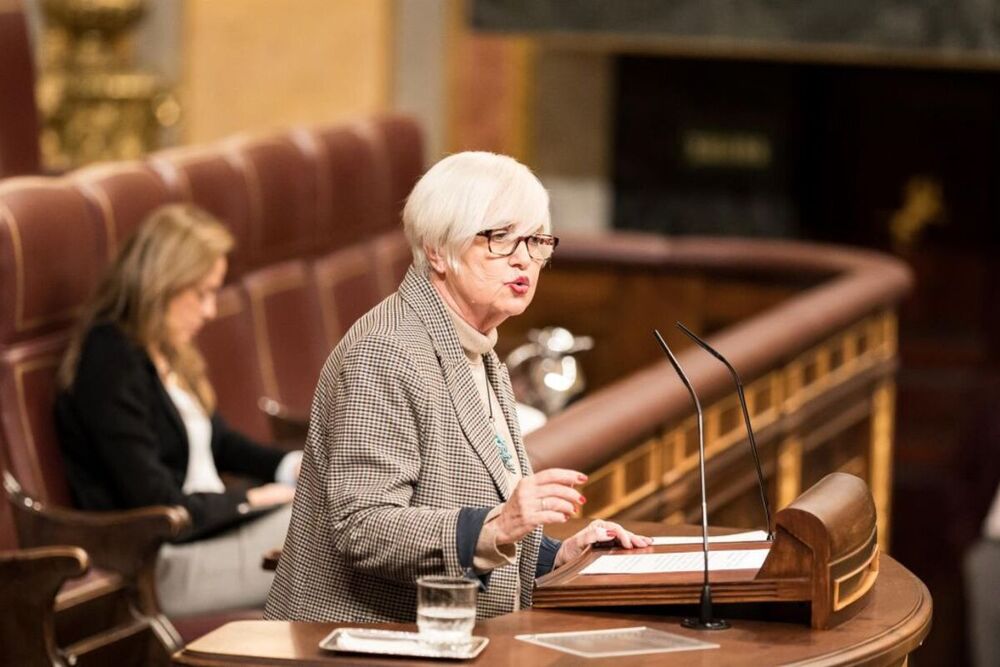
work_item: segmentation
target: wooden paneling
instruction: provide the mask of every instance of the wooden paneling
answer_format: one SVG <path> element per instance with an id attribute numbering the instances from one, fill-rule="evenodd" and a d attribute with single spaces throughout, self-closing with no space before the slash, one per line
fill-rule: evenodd
<path id="1" fill-rule="evenodd" d="M 768 495 L 774 511 L 783 507 L 827 473 L 839 470 L 860 476 L 870 484 L 878 513 L 879 541 L 885 547 L 888 540 L 894 393 L 891 377 L 897 352 L 896 315 L 884 309 L 835 332 L 755 378 L 745 378 L 748 408 L 760 448 Z M 579 355 L 591 392 L 660 359 L 660 353 L 650 339 L 650 329 L 657 327 L 673 337 L 673 321 L 678 318 L 704 334 L 706 326 L 726 327 L 789 298 L 799 290 L 795 285 L 781 285 L 760 277 L 714 276 L 699 273 L 614 270 L 576 267 L 548 271 L 541 282 L 533 309 L 505 324 L 500 340 L 509 348 L 519 342 L 529 327 L 560 325 L 595 338 L 595 350 Z M 584 511 L 590 516 L 667 521 L 699 521 L 697 423 L 692 415 L 677 421 L 664 423 L 656 436 L 635 443 L 606 464 L 593 471 L 583 492 L 589 499 Z M 710 521 L 733 526 L 762 527 L 762 515 L 741 410 L 734 390 L 705 405 L 705 445 L 710 491 Z"/>
<path id="2" fill-rule="evenodd" d="M 185 7 L 183 72 L 180 91 L 183 110 L 183 142 L 200 143 L 243 131 L 257 132 L 271 128 L 301 123 L 324 123 L 347 117 L 384 110 L 390 102 L 392 78 L 393 3 L 389 0 L 368 0 L 361 2 L 338 0 L 188 0 Z"/>
<path id="3" fill-rule="evenodd" d="M 532 307 L 519 317 L 508 320 L 501 329 L 498 350 L 503 354 L 524 341 L 527 330 L 549 326 L 564 326 L 575 334 L 592 336 L 595 340 L 595 349 L 578 356 L 590 388 L 594 390 L 663 358 L 653 342 L 652 329 L 659 328 L 675 351 L 685 349 L 691 343 L 672 326 L 677 319 L 695 331 L 710 333 L 775 305 L 798 291 L 796 286 L 772 284 L 753 278 L 722 277 L 691 273 L 669 273 L 646 270 L 613 270 L 575 267 L 571 269 L 555 269 L 543 271 Z"/>

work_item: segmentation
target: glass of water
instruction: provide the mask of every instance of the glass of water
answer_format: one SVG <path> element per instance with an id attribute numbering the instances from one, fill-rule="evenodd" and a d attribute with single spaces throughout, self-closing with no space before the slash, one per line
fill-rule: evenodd
<path id="1" fill-rule="evenodd" d="M 463 646 L 470 641 L 476 617 L 476 601 L 478 582 L 460 577 L 436 576 L 424 576 L 417 579 L 418 596 L 417 605 L 417 624 L 422 641 L 443 649 Z"/>

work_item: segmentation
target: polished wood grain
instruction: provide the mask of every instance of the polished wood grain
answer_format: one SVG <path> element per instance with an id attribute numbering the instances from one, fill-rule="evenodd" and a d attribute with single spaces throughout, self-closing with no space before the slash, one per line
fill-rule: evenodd
<path id="1" fill-rule="evenodd" d="M 798 623 L 730 618 L 733 628 L 708 635 L 680 627 L 679 618 L 668 611 L 653 613 L 648 608 L 639 610 L 525 610 L 478 623 L 474 634 L 489 637 L 491 642 L 477 659 L 465 665 L 577 665 L 582 659 L 515 639 L 518 634 L 637 626 L 642 625 L 718 643 L 721 648 L 703 651 L 616 658 L 612 660 L 586 660 L 588 665 L 613 664 L 619 667 L 650 665 L 752 666 L 788 664 L 827 665 L 900 665 L 921 643 L 930 629 L 932 604 L 927 588 L 915 576 L 891 558 L 883 556 L 880 575 L 867 605 L 855 617 L 831 631 L 815 630 Z M 319 643 L 332 629 L 353 624 L 270 621 L 241 621 L 230 623 L 199 639 L 174 656 L 175 664 L 202 667 L 220 667 L 224 665 L 327 665 L 358 664 L 362 656 L 327 653 L 318 648 Z M 364 655 L 365 665 L 428 665 L 441 663 L 400 659 L 371 659 Z M 414 625 L 380 624 L 379 628 L 416 630 Z"/>
<path id="2" fill-rule="evenodd" d="M 69 546 L 54 546 L 12 551 L 0 551 L 0 599 L 3 603 L 0 613 L 0 665 L 63 665 L 56 643 L 54 604 L 57 593 L 66 579 L 81 575 L 89 569 L 89 558 L 81 548 Z"/>
<path id="3" fill-rule="evenodd" d="M 712 548 L 732 550 L 769 549 L 769 554 L 761 569 L 718 571 L 711 574 L 714 600 L 721 603 L 808 603 L 797 614 L 816 629 L 830 628 L 849 619 L 865 604 L 879 573 L 879 556 L 875 505 L 867 486 L 859 477 L 832 472 L 775 515 L 775 537 L 773 542 L 719 544 Z M 533 605 L 548 608 L 698 603 L 704 575 L 699 571 L 659 573 L 584 575 L 585 568 L 604 555 L 625 552 L 614 548 L 589 549 L 573 561 L 537 580 Z M 646 553 L 695 552 L 701 549 L 696 545 L 657 545 L 642 550 Z"/>

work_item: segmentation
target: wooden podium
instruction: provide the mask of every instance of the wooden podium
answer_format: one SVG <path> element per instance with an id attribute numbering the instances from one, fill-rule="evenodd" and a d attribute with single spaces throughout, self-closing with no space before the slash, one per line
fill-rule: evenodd
<path id="1" fill-rule="evenodd" d="M 716 571 L 710 574 L 714 602 L 721 604 L 744 603 L 807 603 L 811 627 L 822 630 L 842 623 L 863 608 L 878 576 L 879 564 L 875 507 L 869 490 L 861 479 L 844 473 L 829 474 L 775 516 L 775 536 L 773 542 L 712 543 L 709 550 L 769 549 L 769 554 L 759 570 Z M 579 574 L 585 567 L 601 556 L 619 553 L 636 554 L 635 550 L 605 548 L 588 550 L 576 560 L 537 580 L 533 606 L 538 607 L 583 607 L 697 604 L 703 581 L 703 571 L 660 574 Z M 701 552 L 701 545 L 653 546 L 638 553 Z"/>

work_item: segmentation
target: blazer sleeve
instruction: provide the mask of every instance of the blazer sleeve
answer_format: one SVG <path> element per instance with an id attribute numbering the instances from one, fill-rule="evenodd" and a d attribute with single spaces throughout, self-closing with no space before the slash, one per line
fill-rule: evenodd
<path id="1" fill-rule="evenodd" d="M 555 559 L 561 546 L 562 542 L 546 535 L 543 535 L 540 543 L 538 560 L 536 566 L 535 578 L 538 578 L 552 571 L 554 568 Z"/>
<path id="2" fill-rule="evenodd" d="M 327 511 L 332 523 L 333 547 L 354 569 L 382 578 L 411 584 L 417 575 L 442 572 L 450 576 L 465 576 L 466 569 L 461 562 L 457 537 L 461 508 L 443 509 L 410 506 L 422 470 L 420 422 L 422 382 L 413 362 L 399 343 L 385 337 L 370 336 L 357 341 L 347 352 L 336 380 L 334 395 L 319 396 L 327 404 L 321 435 L 332 478 L 326 486 Z"/>
<path id="3" fill-rule="evenodd" d="M 235 430 L 230 429 L 222 417 L 217 412 L 212 418 L 212 442 L 213 456 L 217 469 L 221 472 L 235 473 L 262 481 L 274 481 L 276 469 L 287 452 L 265 446 L 254 441 Z"/>
<path id="4" fill-rule="evenodd" d="M 120 332 L 109 327 L 102 327 L 87 336 L 72 389 L 77 415 L 86 432 L 94 454 L 106 469 L 116 497 L 127 508 L 155 505 L 179 505 L 187 508 L 192 520 L 192 532 L 203 532 L 215 526 L 231 522 L 242 515 L 239 505 L 247 500 L 243 491 L 184 494 L 173 473 L 159 458 L 159 434 L 155 432 L 151 416 L 152 394 L 146 360 Z"/>

